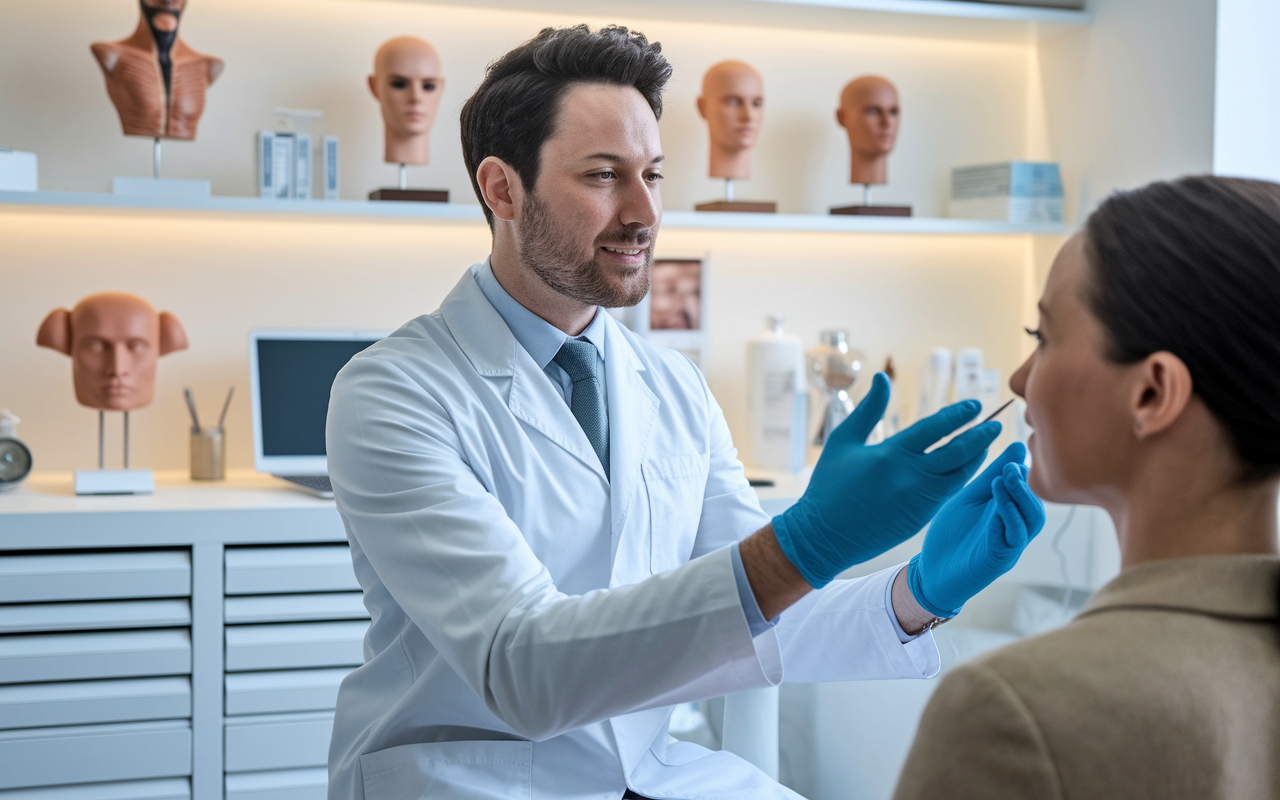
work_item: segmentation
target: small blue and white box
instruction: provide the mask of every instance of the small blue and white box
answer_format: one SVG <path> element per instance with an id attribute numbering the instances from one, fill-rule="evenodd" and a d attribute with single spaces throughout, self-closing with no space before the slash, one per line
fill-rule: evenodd
<path id="1" fill-rule="evenodd" d="M 995 220 L 1017 223 L 1062 223 L 1064 219 L 1064 199 L 1059 164 L 1051 162 L 1012 161 L 999 163 L 953 168 L 949 216 L 953 218 Z"/>
<path id="2" fill-rule="evenodd" d="M 9 148 L 0 147 L 0 191 L 28 191 L 33 192 L 38 190 L 38 174 L 37 157 L 35 153 L 14 150 Z"/>

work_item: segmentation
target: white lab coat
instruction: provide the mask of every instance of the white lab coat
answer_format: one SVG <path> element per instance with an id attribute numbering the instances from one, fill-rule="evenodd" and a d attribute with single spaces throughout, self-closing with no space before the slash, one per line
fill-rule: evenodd
<path id="1" fill-rule="evenodd" d="M 722 414 L 697 369 L 683 356 L 653 347 L 607 317 L 605 352 L 611 445 L 611 482 L 567 405 L 481 292 L 471 269 L 434 314 L 417 318 L 352 360 L 334 381 L 328 425 L 329 471 L 372 623 L 365 641 L 366 664 L 347 676 L 339 693 L 329 763 L 331 800 L 449 798 L 618 799 L 626 787 L 653 798 L 796 798 L 733 754 L 673 741 L 666 731 L 671 705 L 791 681 L 932 677 L 939 661 L 930 635 L 902 646 L 884 609 L 887 572 L 861 580 L 838 581 L 787 611 L 776 628 L 752 639 L 742 610 L 727 546 L 769 522 L 744 476 Z"/>

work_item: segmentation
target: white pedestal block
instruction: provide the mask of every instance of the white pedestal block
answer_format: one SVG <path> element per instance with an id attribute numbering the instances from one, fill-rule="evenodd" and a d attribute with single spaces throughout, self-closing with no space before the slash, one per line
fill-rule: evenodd
<path id="1" fill-rule="evenodd" d="M 75 470 L 75 494 L 80 495 L 119 495 L 150 494 L 154 492 L 154 478 L 151 469 L 101 469 L 97 470 Z"/>
<path id="2" fill-rule="evenodd" d="M 209 181 L 205 180 L 135 177 L 129 176 L 114 176 L 113 181 L 113 194 L 118 195 L 183 198 L 207 198 L 211 196 L 211 186 Z"/>

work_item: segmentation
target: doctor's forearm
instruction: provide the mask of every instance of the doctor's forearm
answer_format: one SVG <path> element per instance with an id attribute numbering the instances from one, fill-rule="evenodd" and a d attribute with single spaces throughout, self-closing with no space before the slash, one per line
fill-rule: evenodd
<path id="1" fill-rule="evenodd" d="M 766 620 L 772 620 L 811 591 L 812 587 L 787 557 L 778 543 L 771 523 L 740 542 L 739 553 L 747 578 L 760 609 Z"/>

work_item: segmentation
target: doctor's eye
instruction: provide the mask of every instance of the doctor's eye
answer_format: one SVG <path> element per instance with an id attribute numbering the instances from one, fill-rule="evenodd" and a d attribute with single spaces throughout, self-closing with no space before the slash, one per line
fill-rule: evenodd
<path id="1" fill-rule="evenodd" d="M 409 83 L 408 81 L 402 78 L 393 78 L 389 85 L 394 89 L 404 89 L 408 87 Z"/>
<path id="2" fill-rule="evenodd" d="M 427 92 L 434 92 L 437 88 L 437 83 L 434 81 L 428 80 L 423 82 L 422 89 Z"/>

